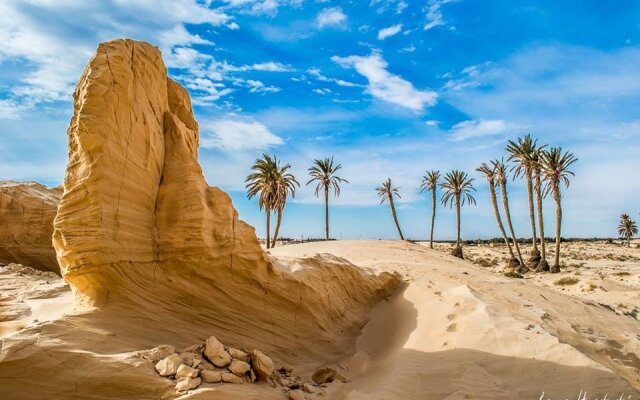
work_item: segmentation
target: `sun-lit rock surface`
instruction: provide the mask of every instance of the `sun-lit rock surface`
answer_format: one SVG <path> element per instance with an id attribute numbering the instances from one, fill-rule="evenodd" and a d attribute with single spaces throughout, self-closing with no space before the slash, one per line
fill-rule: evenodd
<path id="1" fill-rule="evenodd" d="M 49 188 L 34 182 L 19 182 L 5 181 L 0 183 L 0 263 L 18 263 L 42 270 L 60 273 L 52 243 L 53 222 L 62 192 L 61 188 Z"/>

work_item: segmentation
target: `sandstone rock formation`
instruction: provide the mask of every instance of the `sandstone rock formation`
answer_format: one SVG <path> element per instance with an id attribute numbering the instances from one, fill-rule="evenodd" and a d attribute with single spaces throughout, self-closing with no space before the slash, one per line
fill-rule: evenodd
<path id="1" fill-rule="evenodd" d="M 0 263 L 18 263 L 42 270 L 60 273 L 52 243 L 53 224 L 62 192 L 61 188 L 49 188 L 34 182 L 19 182 L 6 181 L 0 183 Z"/>
<path id="2" fill-rule="evenodd" d="M 61 202 L 54 223 L 53 242 L 63 274 L 78 296 L 106 310 L 113 310 L 113 319 L 142 315 L 147 323 L 162 326 L 166 335 L 184 325 L 192 337 L 214 331 L 224 341 L 269 352 L 287 347 L 300 348 L 300 356 L 333 358 L 353 346 L 354 334 L 361 328 L 372 305 L 395 290 L 400 278 L 392 274 L 371 275 L 351 266 L 343 260 L 302 259 L 303 270 L 294 274 L 284 271 L 270 261 L 260 247 L 253 228 L 240 220 L 228 195 L 205 182 L 198 160 L 198 128 L 186 90 L 169 78 L 158 49 L 146 43 L 129 40 L 118 40 L 101 44 L 81 77 L 74 95 L 74 112 L 69 129 L 69 159 Z M 304 345 L 311 338 L 327 345 L 320 354 L 314 353 Z"/>

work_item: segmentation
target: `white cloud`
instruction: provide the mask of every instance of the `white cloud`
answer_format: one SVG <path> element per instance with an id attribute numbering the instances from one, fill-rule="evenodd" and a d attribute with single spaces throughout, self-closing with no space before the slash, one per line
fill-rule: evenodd
<path id="1" fill-rule="evenodd" d="M 402 78 L 387 71 L 388 65 L 379 53 L 374 53 L 368 56 L 353 56 L 343 57 L 333 56 L 332 60 L 340 65 L 344 67 L 353 67 L 359 73 L 367 78 L 369 83 L 367 87 L 367 92 L 373 96 L 384 101 L 415 111 L 421 111 L 426 107 L 434 105 L 438 97 L 436 92 L 428 90 L 419 90 L 415 88 L 411 82 L 407 81 Z"/>
<path id="2" fill-rule="evenodd" d="M 428 120 L 424 123 L 428 126 L 433 127 L 437 127 L 440 123 L 439 121 L 435 120 Z"/>
<path id="3" fill-rule="evenodd" d="M 218 119 L 220 120 L 206 121 L 200 124 L 203 134 L 201 141 L 201 147 L 211 149 L 215 148 L 225 150 L 231 150 L 236 151 L 241 150 L 264 149 L 285 143 L 280 137 L 274 134 L 264 125 L 255 121 L 245 121 L 233 119 Z"/>
<path id="4" fill-rule="evenodd" d="M 343 12 L 340 7 L 332 7 L 323 9 L 317 16 L 316 19 L 316 23 L 319 28 L 323 28 L 329 26 L 340 26 L 346 23 L 347 17 Z"/>
<path id="5" fill-rule="evenodd" d="M 410 53 L 415 52 L 416 49 L 415 45 L 412 44 L 408 46 L 400 49 L 399 51 L 401 52 Z"/>
<path id="6" fill-rule="evenodd" d="M 306 71 L 314 77 L 319 81 L 326 82 L 332 82 L 340 86 L 345 87 L 361 87 L 362 85 L 340 79 L 330 78 L 323 75 L 319 69 L 315 68 L 311 68 Z"/>
<path id="7" fill-rule="evenodd" d="M 395 35 L 401 31 L 402 29 L 402 24 L 397 24 L 380 30 L 379 31 L 377 35 L 378 40 L 383 40 L 387 38 Z"/>
<path id="8" fill-rule="evenodd" d="M 455 124 L 451 129 L 451 140 L 456 141 L 460 141 L 473 138 L 496 135 L 506 133 L 510 129 L 515 129 L 516 127 L 507 123 L 503 120 L 468 120 Z"/>
<path id="9" fill-rule="evenodd" d="M 445 26 L 446 22 L 441 9 L 443 5 L 457 1 L 458 0 L 429 0 L 427 7 L 427 11 L 426 16 L 427 20 L 424 26 L 423 30 L 429 30 L 439 26 Z"/>

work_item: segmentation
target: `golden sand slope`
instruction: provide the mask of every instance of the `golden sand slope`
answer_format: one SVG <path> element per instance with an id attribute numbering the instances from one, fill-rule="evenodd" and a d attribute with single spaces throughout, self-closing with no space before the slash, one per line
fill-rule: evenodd
<path id="1" fill-rule="evenodd" d="M 55 216 L 62 191 L 59 187 L 50 189 L 36 182 L 19 182 L 5 181 L 0 183 L 0 263 L 20 263 L 40 270 L 60 273 L 55 254 L 51 241 L 53 229 L 53 220 Z"/>

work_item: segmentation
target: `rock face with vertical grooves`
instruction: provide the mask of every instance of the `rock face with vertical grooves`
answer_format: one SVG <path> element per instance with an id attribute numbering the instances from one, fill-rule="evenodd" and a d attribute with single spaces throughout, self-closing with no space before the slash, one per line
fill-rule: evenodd
<path id="1" fill-rule="evenodd" d="M 64 277 L 72 286 L 77 296 L 105 309 L 125 309 L 128 316 L 139 312 L 149 324 L 157 323 L 169 331 L 181 321 L 187 323 L 191 334 L 205 337 L 214 334 L 224 341 L 238 346 L 249 345 L 271 353 L 284 343 L 303 352 L 310 338 L 327 343 L 323 359 L 339 354 L 365 322 L 371 306 L 395 290 L 399 280 L 394 274 L 370 275 L 339 260 L 308 259 L 299 262 L 307 268 L 292 274 L 272 263 L 261 249 L 253 228 L 239 220 L 229 195 L 205 182 L 198 160 L 198 128 L 187 91 L 169 78 L 158 49 L 146 43 L 129 40 L 117 40 L 101 44 L 81 77 L 74 95 L 74 113 L 69 129 L 69 159 L 61 203 L 55 219 L 53 241 Z"/>
<path id="2" fill-rule="evenodd" d="M 53 223 L 62 192 L 61 188 L 49 188 L 34 182 L 18 182 L 6 181 L 0 183 L 0 264 L 17 263 L 27 265 L 37 269 L 60 273 L 52 243 Z"/>

